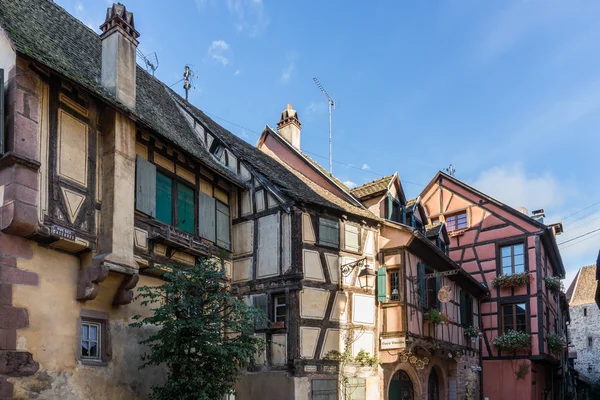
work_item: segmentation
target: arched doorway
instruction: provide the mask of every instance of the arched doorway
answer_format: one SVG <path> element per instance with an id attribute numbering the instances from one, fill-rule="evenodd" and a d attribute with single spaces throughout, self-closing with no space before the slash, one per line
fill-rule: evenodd
<path id="1" fill-rule="evenodd" d="M 393 376 L 390 383 L 388 397 L 389 400 L 414 400 L 414 394 L 413 385 L 411 380 L 409 376 L 403 370 L 398 370 Z"/>
<path id="2" fill-rule="evenodd" d="M 437 373 L 435 369 L 436 368 L 432 368 L 428 379 L 428 400 L 439 400 L 440 398 L 439 381 Z"/>

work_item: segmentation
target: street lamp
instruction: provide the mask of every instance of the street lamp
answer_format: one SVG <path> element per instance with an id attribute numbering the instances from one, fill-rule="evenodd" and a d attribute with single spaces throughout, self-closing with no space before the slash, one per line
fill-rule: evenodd
<path id="1" fill-rule="evenodd" d="M 358 276 L 360 287 L 366 291 L 370 290 L 371 289 L 375 286 L 375 282 L 376 276 L 375 272 L 367 265 L 359 274 Z"/>

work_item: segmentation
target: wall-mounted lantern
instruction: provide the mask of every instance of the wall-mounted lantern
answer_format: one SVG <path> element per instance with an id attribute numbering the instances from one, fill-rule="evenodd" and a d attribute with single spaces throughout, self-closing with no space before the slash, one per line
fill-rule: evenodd
<path id="1" fill-rule="evenodd" d="M 376 276 L 377 276 L 370 266 L 366 265 L 366 258 L 361 259 L 341 266 L 341 274 L 342 278 L 340 281 L 340 288 L 343 278 L 347 277 L 353 272 L 355 268 L 362 268 L 358 275 L 358 278 L 360 286 L 363 290 L 368 291 L 374 288 L 375 284 Z"/>

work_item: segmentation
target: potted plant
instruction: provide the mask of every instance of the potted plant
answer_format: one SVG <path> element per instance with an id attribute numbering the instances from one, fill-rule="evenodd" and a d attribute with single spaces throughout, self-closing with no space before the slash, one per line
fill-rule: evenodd
<path id="1" fill-rule="evenodd" d="M 510 330 L 495 338 L 492 343 L 498 350 L 503 351 L 514 354 L 519 351 L 524 351 L 528 352 L 531 351 L 531 335 L 524 332 Z"/>
<path id="2" fill-rule="evenodd" d="M 546 276 L 544 279 L 547 288 L 552 294 L 557 295 L 564 289 L 563 286 L 561 279 L 557 276 Z"/>
<path id="3" fill-rule="evenodd" d="M 433 324 L 438 324 L 443 323 L 447 326 L 449 325 L 451 320 L 450 316 L 446 313 L 442 312 L 435 308 L 431 308 L 428 312 L 428 317 L 429 321 Z"/>
<path id="4" fill-rule="evenodd" d="M 492 281 L 492 285 L 495 287 L 510 289 L 515 288 L 522 285 L 531 282 L 531 275 L 527 272 L 523 272 L 521 273 L 517 273 L 509 275 L 499 275 Z"/>
<path id="5" fill-rule="evenodd" d="M 464 328 L 464 335 L 471 339 L 472 342 L 475 342 L 478 338 L 482 337 L 482 333 L 478 326 L 469 326 Z"/>
<path id="6" fill-rule="evenodd" d="M 553 332 L 552 332 L 548 334 L 547 338 L 546 338 L 549 350 L 553 353 L 559 353 L 565 349 L 567 345 L 567 342 L 565 338 Z"/>

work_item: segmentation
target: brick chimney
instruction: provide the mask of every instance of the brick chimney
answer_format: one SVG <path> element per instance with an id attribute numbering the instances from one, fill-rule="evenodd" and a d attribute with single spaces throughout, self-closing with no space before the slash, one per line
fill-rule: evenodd
<path id="1" fill-rule="evenodd" d="M 297 111 L 293 109 L 291 104 L 288 104 L 286 109 L 282 113 L 280 121 L 277 123 L 278 133 L 294 147 L 300 151 L 300 142 L 301 124 L 298 118 Z"/>
<path id="2" fill-rule="evenodd" d="M 131 108 L 135 108 L 136 100 L 136 51 L 138 44 L 139 33 L 135 30 L 133 14 L 127 11 L 125 6 L 120 3 L 116 3 L 107 9 L 105 22 L 100 27 L 102 33 L 100 37 L 102 41 L 102 63 L 101 84 L 123 104 Z"/>

